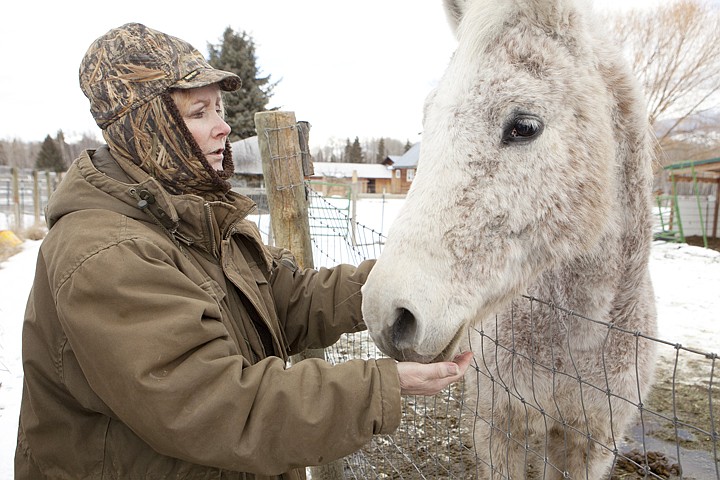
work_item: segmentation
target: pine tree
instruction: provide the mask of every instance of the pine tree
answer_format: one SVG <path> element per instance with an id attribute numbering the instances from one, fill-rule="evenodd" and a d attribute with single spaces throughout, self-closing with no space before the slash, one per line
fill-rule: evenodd
<path id="1" fill-rule="evenodd" d="M 69 146 L 66 141 L 64 134 L 62 130 L 58 130 L 55 140 L 56 144 L 59 149 L 64 166 L 65 165 L 69 164 L 71 161 L 69 153 Z"/>
<path id="2" fill-rule="evenodd" d="M 410 150 L 411 147 L 412 149 L 412 145 L 409 140 L 407 140 L 404 148 L 404 152 L 406 152 Z"/>
<path id="3" fill-rule="evenodd" d="M 342 157 L 340 162 L 349 163 L 350 161 L 352 145 L 348 137 L 346 140 L 346 144 L 344 148 L 344 152 Z"/>
<path id="4" fill-rule="evenodd" d="M 385 145 L 384 138 L 380 138 L 378 145 L 378 150 L 376 159 L 376 163 L 382 163 L 385 159 L 386 156 L 385 151 Z"/>
<path id="5" fill-rule="evenodd" d="M 55 141 L 51 137 L 50 135 L 47 135 L 36 158 L 35 168 L 39 170 L 52 171 L 58 172 L 67 170 L 62 157 L 62 154 Z"/>
<path id="6" fill-rule="evenodd" d="M 347 162 L 352 163 L 364 163 L 364 155 L 358 137 L 354 137 L 356 138 L 350 147 Z"/>
<path id="7" fill-rule="evenodd" d="M 244 31 L 237 33 L 231 28 L 227 27 L 223 35 L 221 44 L 216 45 L 208 44 L 209 57 L 208 61 L 213 67 L 235 73 L 242 79 L 242 86 L 236 93 L 224 96 L 226 122 L 232 127 L 230 142 L 256 135 L 255 129 L 254 116 L 257 112 L 265 111 L 273 90 L 277 83 L 270 83 L 270 75 L 262 77 L 259 73 L 255 51 L 255 45 L 253 39 Z"/>

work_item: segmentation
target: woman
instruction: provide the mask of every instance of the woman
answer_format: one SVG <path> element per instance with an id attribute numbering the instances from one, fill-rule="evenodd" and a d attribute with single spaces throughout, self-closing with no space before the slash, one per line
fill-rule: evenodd
<path id="1" fill-rule="evenodd" d="M 47 205 L 48 234 L 41 247 L 23 329 L 24 386 L 15 466 L 17 479 L 66 478 L 158 479 L 163 478 L 304 478 L 302 466 L 326 463 L 355 451 L 376 434 L 393 432 L 400 421 L 400 393 L 431 395 L 461 378 L 470 361 L 468 354 L 452 362 L 424 365 L 386 360 L 351 361 L 336 366 L 311 358 L 286 369 L 288 355 L 333 344 L 342 333 L 365 329 L 360 312 L 360 289 L 373 262 L 316 270 L 299 270 L 288 252 L 263 246 L 257 227 L 244 217 L 255 207 L 249 199 L 231 191 L 227 180 L 233 169 L 228 139 L 230 129 L 223 119 L 222 93 L 238 90 L 241 80 L 234 74 L 213 69 L 188 43 L 138 24 L 128 24 L 108 32 L 91 45 L 80 66 L 80 84 L 108 145 L 80 155 Z"/>

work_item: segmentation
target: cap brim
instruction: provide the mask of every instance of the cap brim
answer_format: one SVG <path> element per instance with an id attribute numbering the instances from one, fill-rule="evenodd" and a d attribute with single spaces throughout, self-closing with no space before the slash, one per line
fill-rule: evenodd
<path id="1" fill-rule="evenodd" d="M 203 87 L 212 84 L 218 83 L 223 91 L 234 91 L 240 88 L 242 83 L 240 78 L 236 74 L 221 70 L 210 68 L 201 68 L 187 75 L 174 84 L 172 88 L 186 89 Z"/>

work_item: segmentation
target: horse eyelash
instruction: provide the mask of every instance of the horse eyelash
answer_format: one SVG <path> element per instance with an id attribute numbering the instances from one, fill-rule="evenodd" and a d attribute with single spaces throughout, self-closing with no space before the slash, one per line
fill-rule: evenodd
<path id="1" fill-rule="evenodd" d="M 509 145 L 515 143 L 525 144 L 533 141 L 544 131 L 544 122 L 538 117 L 531 114 L 517 113 L 512 116 L 511 120 L 507 122 L 503 128 L 502 141 L 501 139 L 503 145 Z M 515 136 L 511 135 L 517 125 L 521 121 L 530 121 L 537 124 L 537 131 L 531 136 Z"/>

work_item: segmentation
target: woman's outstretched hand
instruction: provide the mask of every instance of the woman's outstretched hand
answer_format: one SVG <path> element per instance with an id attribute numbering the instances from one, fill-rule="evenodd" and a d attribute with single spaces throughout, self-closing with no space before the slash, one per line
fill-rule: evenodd
<path id="1" fill-rule="evenodd" d="M 465 352 L 456 356 L 452 361 L 427 364 L 423 364 L 414 362 L 399 362 L 397 365 L 402 395 L 422 395 L 431 396 L 436 394 L 452 383 L 462 379 L 473 357 L 472 352 Z"/>

